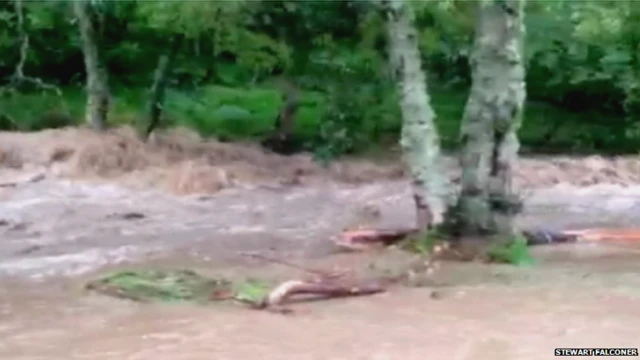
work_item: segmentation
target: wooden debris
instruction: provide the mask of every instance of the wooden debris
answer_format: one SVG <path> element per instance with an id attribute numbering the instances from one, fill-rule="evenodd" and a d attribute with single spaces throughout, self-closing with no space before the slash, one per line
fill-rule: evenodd
<path id="1" fill-rule="evenodd" d="M 332 298 L 354 296 L 360 296 L 377 294 L 386 291 L 383 287 L 377 284 L 366 284 L 334 282 L 311 282 L 296 280 L 290 280 L 282 283 L 274 288 L 257 306 L 259 308 L 267 308 L 281 305 L 290 298 L 295 295 L 316 295 L 325 298 Z"/>
<path id="2" fill-rule="evenodd" d="M 572 243 L 578 241 L 590 241 L 608 239 L 629 240 L 640 241 L 640 230 L 604 229 L 597 229 L 573 231 L 558 231 L 542 229 L 530 229 L 521 231 L 529 246 L 552 244 Z M 397 243 L 410 236 L 417 234 L 417 229 L 411 228 L 400 228 L 398 229 L 370 229 L 348 230 L 343 232 L 332 239 L 335 244 L 344 249 L 355 251 L 360 251 L 369 250 L 378 247 L 386 247 Z"/>
<path id="3" fill-rule="evenodd" d="M 562 233 L 576 237 L 577 241 L 606 241 L 629 242 L 636 242 L 640 241 L 640 229 L 636 228 L 618 229 L 595 228 L 591 229 L 565 231 Z"/>
<path id="4" fill-rule="evenodd" d="M 312 275 L 312 278 L 308 280 L 290 280 L 282 282 L 272 290 L 261 300 L 257 302 L 236 299 L 248 304 L 254 308 L 288 314 L 293 311 L 281 306 L 292 297 L 298 295 L 310 295 L 322 298 L 331 298 L 370 295 L 386 291 L 381 282 L 379 283 L 362 283 L 351 280 L 348 281 L 343 279 L 347 274 L 345 271 L 337 272 L 323 271 L 309 268 L 283 260 L 273 258 L 257 253 L 240 253 L 241 255 L 259 259 L 283 265 L 297 269 Z"/>

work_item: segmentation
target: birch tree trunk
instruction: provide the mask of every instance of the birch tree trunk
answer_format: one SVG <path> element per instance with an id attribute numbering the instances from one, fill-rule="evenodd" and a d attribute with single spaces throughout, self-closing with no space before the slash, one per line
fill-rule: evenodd
<path id="1" fill-rule="evenodd" d="M 86 81 L 87 100 L 85 117 L 87 122 L 96 130 L 104 130 L 106 126 L 109 104 L 108 74 L 105 65 L 102 61 L 98 38 L 95 27 L 89 1 L 83 0 L 78 0 L 73 3 L 74 13 L 77 19 L 82 42 L 82 49 L 84 56 L 85 67 L 87 80 Z"/>
<path id="2" fill-rule="evenodd" d="M 417 34 L 414 24 L 415 15 L 409 3 L 404 0 L 383 0 L 382 5 L 387 15 L 387 19 L 390 65 L 397 83 L 397 87 L 401 100 L 400 104 L 403 118 L 401 138 L 400 144 L 403 150 L 404 159 L 410 169 L 417 219 L 418 230 L 427 230 L 436 222 L 444 209 L 447 192 L 447 183 L 441 162 L 439 138 L 434 121 L 435 115 L 430 103 L 425 75 L 422 69 Z"/>
<path id="3" fill-rule="evenodd" d="M 524 14 L 524 0 L 490 0 L 478 3 L 476 25 L 475 43 L 470 63 L 472 74 L 472 86 L 465 110 L 461 132 L 462 151 L 461 158 L 462 169 L 461 194 L 455 207 L 449 211 L 459 235 L 513 235 L 514 220 L 521 207 L 520 201 L 513 191 L 511 182 L 518 155 L 519 145 L 517 134 L 520 124 L 526 94 L 522 44 L 525 32 L 523 20 Z"/>

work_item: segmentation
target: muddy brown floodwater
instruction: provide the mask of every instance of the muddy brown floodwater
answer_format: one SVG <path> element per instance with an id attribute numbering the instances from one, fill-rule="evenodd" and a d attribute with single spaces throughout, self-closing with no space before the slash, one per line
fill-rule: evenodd
<path id="1" fill-rule="evenodd" d="M 413 223 L 411 196 L 402 172 L 369 166 L 355 168 L 335 167 L 324 172 L 304 158 L 280 158 L 243 147 L 202 141 L 194 138 L 161 139 L 142 145 L 131 135 L 98 135 L 74 128 L 30 134 L 0 133 L 0 184 L 44 170 L 45 178 L 0 189 L 0 359 L 180 360 L 217 359 L 325 359 L 453 359 L 474 360 L 551 359 L 555 347 L 636 347 L 640 346 L 640 246 L 609 242 L 535 248 L 536 265 L 529 268 L 447 263 L 420 288 L 399 288 L 376 296 L 297 304 L 295 315 L 285 316 L 230 306 L 144 305 L 101 297 L 83 291 L 83 282 L 110 269 L 126 267 L 186 267 L 214 273 L 300 276 L 292 270 L 239 257 L 240 251 L 258 251 L 320 267 L 401 268 L 410 255 L 391 251 L 362 254 L 337 254 L 329 239 L 345 227 L 360 225 L 407 226 Z M 527 190 L 526 210 L 519 220 L 521 226 L 555 228 L 623 227 L 637 225 L 640 214 L 640 162 L 633 157 L 608 160 L 596 157 L 585 159 L 524 159 L 518 182 L 534 184 Z M 245 186 L 252 177 L 280 177 L 289 185 Z M 305 182 L 299 174 L 323 179 Z M 131 179 L 154 186 L 131 186 Z M 378 174 L 366 181 L 365 170 Z M 183 196 L 170 195 L 167 188 Z"/>
<path id="2" fill-rule="evenodd" d="M 396 181 L 354 186 L 334 184 L 281 188 L 229 189 L 211 196 L 176 197 L 159 192 L 127 190 L 113 185 L 96 185 L 53 178 L 2 190 L 0 266 L 3 287 L 0 291 L 0 359 L 255 359 L 425 359 L 550 359 L 555 347 L 638 347 L 640 328 L 640 248 L 621 244 L 588 244 L 536 249 L 539 265 L 529 269 L 471 264 L 445 264 L 430 286 L 414 289 L 398 289 L 378 296 L 296 305 L 300 315 L 284 316 L 227 306 L 197 307 L 182 305 L 141 305 L 88 295 L 81 290 L 82 281 L 98 271 L 131 264 L 184 265 L 200 268 L 259 268 L 258 264 L 242 264 L 238 251 L 262 250 L 324 266 L 370 261 L 385 255 L 335 255 L 328 238 L 345 227 L 362 221 L 362 208 L 373 205 L 381 209 L 380 226 L 408 225 L 413 219 L 407 183 Z M 556 187 L 533 192 L 529 197 L 527 212 L 519 221 L 528 226 L 580 227 L 598 225 L 630 225 L 639 219 L 638 188 L 602 186 L 587 188 Z M 442 295 L 433 298 L 434 289 Z"/>

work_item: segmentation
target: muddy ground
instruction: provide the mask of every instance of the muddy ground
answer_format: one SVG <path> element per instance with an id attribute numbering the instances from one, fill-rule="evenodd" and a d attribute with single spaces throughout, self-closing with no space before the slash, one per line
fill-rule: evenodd
<path id="1" fill-rule="evenodd" d="M 0 133 L 0 275 L 0 358 L 7 359 L 252 359 L 258 356 L 276 359 L 404 359 L 443 358 L 470 359 L 550 359 L 555 347 L 636 347 L 640 314 L 640 248 L 630 244 L 593 243 L 535 249 L 537 265 L 531 268 L 448 263 L 418 288 L 400 288 L 378 296 L 295 305 L 298 313 L 289 317 L 228 306 L 212 307 L 142 305 L 102 298 L 82 291 L 82 282 L 112 268 L 148 266 L 185 266 L 214 273 L 270 274 L 279 277 L 298 277 L 297 271 L 249 260 L 238 253 L 252 250 L 324 268 L 399 269 L 412 256 L 392 251 L 363 254 L 339 254 L 329 239 L 347 226 L 409 226 L 413 221 L 412 204 L 404 172 L 398 159 L 342 161 L 327 169 L 315 165 L 308 156 L 283 157 L 267 154 L 252 146 L 206 142 L 184 132 L 158 136 L 149 144 L 138 143 L 127 128 L 101 137 L 85 130 L 66 129 L 30 134 Z M 526 210 L 519 220 L 522 227 L 542 226 L 548 228 L 625 227 L 636 225 L 640 217 L 640 163 L 639 157 L 611 158 L 523 158 L 518 175 L 518 185 L 526 195 Z M 451 158 L 448 163 L 452 179 L 458 172 Z"/>

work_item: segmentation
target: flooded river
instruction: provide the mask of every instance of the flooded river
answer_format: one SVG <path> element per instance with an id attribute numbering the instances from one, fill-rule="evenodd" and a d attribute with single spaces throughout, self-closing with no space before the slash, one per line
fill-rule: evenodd
<path id="1" fill-rule="evenodd" d="M 375 205 L 380 211 L 378 226 L 405 226 L 413 222 L 411 198 L 405 182 L 386 182 L 356 186 L 328 184 L 307 187 L 230 189 L 211 196 L 174 197 L 160 192 L 128 190 L 114 186 L 49 179 L 12 188 L 0 188 L 0 284 L 0 359 L 172 359 L 368 359 L 551 359 L 555 347 L 637 347 L 640 317 L 640 246 L 617 244 L 586 244 L 536 249 L 537 266 L 527 269 L 466 264 L 446 264 L 438 275 L 441 286 L 398 290 L 375 296 L 296 305 L 296 315 L 284 316 L 232 306 L 143 305 L 90 295 L 81 288 L 84 280 L 98 271 L 131 264 L 194 265 L 213 268 L 242 267 L 239 251 L 268 250 L 286 258 L 331 263 L 336 255 L 329 238 L 345 227 L 368 221 L 361 209 Z M 522 225 L 565 228 L 636 225 L 640 217 L 640 189 L 602 186 L 582 189 L 558 187 L 534 191 L 527 199 L 527 212 L 520 220 Z"/>

